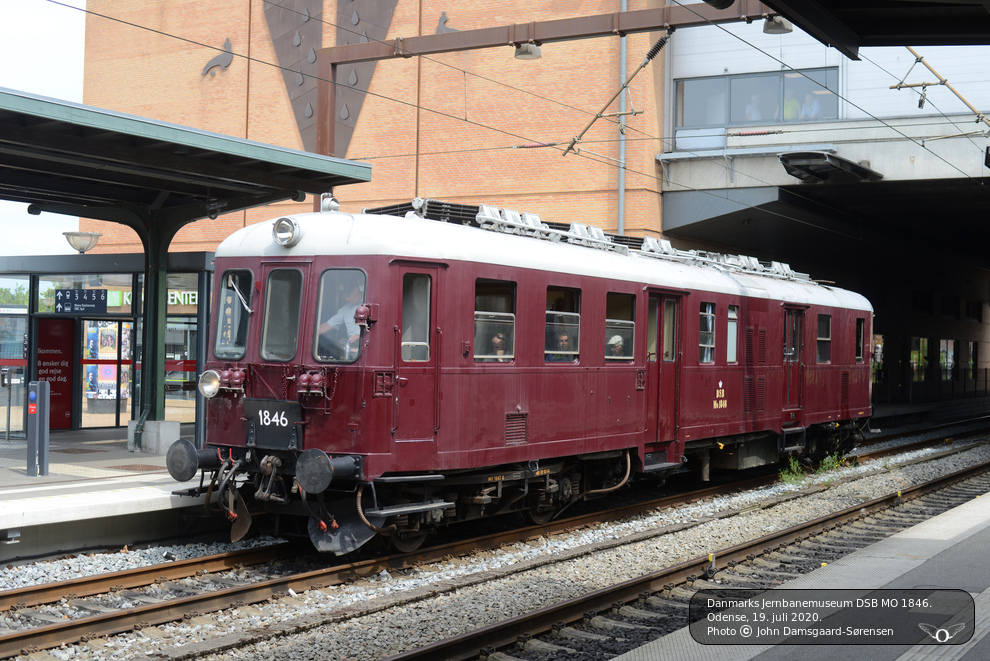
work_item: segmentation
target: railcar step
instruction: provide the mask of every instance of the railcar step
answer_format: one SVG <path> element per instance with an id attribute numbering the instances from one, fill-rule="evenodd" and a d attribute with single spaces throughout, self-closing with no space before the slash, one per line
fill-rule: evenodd
<path id="1" fill-rule="evenodd" d="M 644 466 L 643 471 L 645 473 L 679 468 L 682 465 L 678 462 L 664 462 L 666 463 L 649 464 Z"/>
<path id="2" fill-rule="evenodd" d="M 436 500 L 430 502 L 406 504 L 374 509 L 365 510 L 365 516 L 373 516 L 388 517 L 451 508 L 456 506 L 456 503 L 440 500 Z"/>

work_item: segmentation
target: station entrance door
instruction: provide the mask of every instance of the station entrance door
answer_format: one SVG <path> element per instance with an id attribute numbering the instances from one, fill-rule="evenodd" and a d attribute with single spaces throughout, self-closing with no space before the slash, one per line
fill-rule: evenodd
<path id="1" fill-rule="evenodd" d="M 80 428 L 124 426 L 131 418 L 135 376 L 135 330 L 133 321 L 94 319 L 80 319 L 81 382 L 80 397 Z"/>

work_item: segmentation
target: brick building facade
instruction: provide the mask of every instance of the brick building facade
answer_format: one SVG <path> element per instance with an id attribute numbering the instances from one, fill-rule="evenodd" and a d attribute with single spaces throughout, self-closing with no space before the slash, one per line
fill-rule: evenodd
<path id="1" fill-rule="evenodd" d="M 368 80 L 338 74 L 338 84 L 368 91 L 360 107 L 345 110 L 354 131 L 341 158 L 368 160 L 373 166 L 373 181 L 335 190 L 345 212 L 424 196 L 464 203 L 483 202 L 539 214 L 545 221 L 580 221 L 614 232 L 618 225 L 619 131 L 615 119 L 599 119 L 583 139 L 580 154 L 562 157 L 562 148 L 523 148 L 527 144 L 564 142 L 579 133 L 619 87 L 620 38 L 607 37 L 543 45 L 541 60 L 517 60 L 511 47 L 378 62 Z M 88 0 L 87 10 L 84 103 L 96 106 L 295 149 L 307 148 L 301 126 L 314 54 L 345 39 L 408 37 L 448 29 L 462 30 L 619 11 L 619 3 L 584 0 L 562 5 L 546 0 L 525 3 L 488 0 L 454 3 L 425 0 L 285 0 L 275 20 L 263 0 L 230 3 L 219 0 Z M 663 52 L 632 81 L 630 106 L 643 114 L 627 117 L 625 232 L 632 235 L 659 235 L 661 208 L 655 154 L 662 150 L 664 58 Z M 196 222 L 182 229 L 172 244 L 175 251 L 209 251 L 234 230 L 285 212 L 313 209 L 309 201 L 275 205 Z M 80 228 L 104 233 L 96 252 L 141 252 L 136 235 L 124 226 L 83 219 Z M 636 68 L 659 35 L 628 35 L 628 73 Z M 297 48 L 304 77 L 282 73 L 293 50 Z M 629 0 L 630 11 L 656 6 L 656 2 Z"/>

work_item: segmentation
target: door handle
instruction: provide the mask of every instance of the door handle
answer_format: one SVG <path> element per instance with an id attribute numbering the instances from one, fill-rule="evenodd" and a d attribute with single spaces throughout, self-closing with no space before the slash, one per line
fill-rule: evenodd
<path id="1" fill-rule="evenodd" d="M 397 380 L 399 385 L 403 387 L 407 385 L 409 379 L 405 377 L 399 377 Z"/>

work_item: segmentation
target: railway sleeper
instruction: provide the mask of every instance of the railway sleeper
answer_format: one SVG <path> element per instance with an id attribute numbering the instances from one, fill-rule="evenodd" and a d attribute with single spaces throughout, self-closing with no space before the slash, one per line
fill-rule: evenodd
<path id="1" fill-rule="evenodd" d="M 652 611 L 645 610 L 631 606 L 623 606 L 612 610 L 619 616 L 633 619 L 656 620 L 669 619 L 669 615 Z"/>
<path id="2" fill-rule="evenodd" d="M 580 630 L 572 627 L 562 627 L 554 629 L 552 635 L 560 638 L 600 642 L 615 639 L 611 637 Z"/>
<path id="3" fill-rule="evenodd" d="M 523 643 L 523 648 L 526 652 L 544 654 L 550 653 L 557 654 L 578 654 L 577 650 L 568 647 L 556 645 L 542 640 L 538 638 L 533 638 Z"/>
<path id="4" fill-rule="evenodd" d="M 687 604 L 678 601 L 674 601 L 658 596 L 654 595 L 646 598 L 645 602 L 649 607 L 682 610 L 689 608 Z"/>
<path id="5" fill-rule="evenodd" d="M 602 630 L 619 631 L 623 630 L 628 631 L 639 631 L 656 630 L 656 627 L 617 620 L 598 615 L 588 619 L 588 625 L 594 628 Z"/>
<path id="6" fill-rule="evenodd" d="M 66 602 L 70 605 L 76 608 L 98 614 L 104 614 L 108 613 L 119 612 L 120 609 L 105 606 L 87 600 L 77 599 L 73 599 Z"/>

